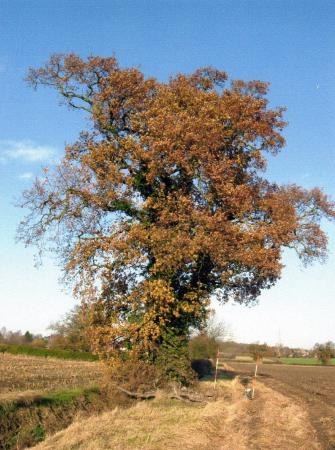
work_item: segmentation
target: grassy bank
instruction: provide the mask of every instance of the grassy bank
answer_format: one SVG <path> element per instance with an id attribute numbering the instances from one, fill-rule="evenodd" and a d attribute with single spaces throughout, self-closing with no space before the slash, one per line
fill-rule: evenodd
<path id="1" fill-rule="evenodd" d="M 0 404 L 0 449 L 4 450 L 21 449 L 29 447 L 43 440 L 47 434 L 55 432 L 62 429 L 70 424 L 80 412 L 83 416 L 102 412 L 111 406 L 99 387 L 96 386 L 88 388 L 82 388 L 37 394 L 23 394 L 12 400 L 2 401 Z"/>
<path id="2" fill-rule="evenodd" d="M 7 399 L 0 400 L 0 416 L 3 416 L 6 412 L 14 410 L 18 408 L 27 408 L 37 406 L 53 406 L 71 402 L 77 398 L 82 397 L 88 399 L 92 396 L 100 394 L 100 388 L 97 386 L 86 388 L 79 388 L 63 390 L 59 390 L 54 392 L 30 393 L 23 393 L 12 400 L 5 400 Z"/>
<path id="3" fill-rule="evenodd" d="M 0 344 L 0 353 L 8 353 L 14 355 L 24 354 L 25 355 L 41 357 L 49 357 L 70 360 L 95 361 L 98 360 L 98 356 L 91 354 L 93 353 L 67 350 L 58 350 L 54 349 L 38 348 L 26 345 Z"/>

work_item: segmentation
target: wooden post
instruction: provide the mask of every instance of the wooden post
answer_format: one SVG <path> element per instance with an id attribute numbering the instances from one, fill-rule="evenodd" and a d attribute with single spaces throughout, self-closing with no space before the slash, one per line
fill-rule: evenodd
<path id="1" fill-rule="evenodd" d="M 216 389 L 217 379 L 218 368 L 219 358 L 219 350 L 218 348 L 216 361 L 215 374 L 214 385 L 214 389 Z"/>
<path id="2" fill-rule="evenodd" d="M 256 360 L 256 363 L 254 375 L 254 380 L 252 382 L 252 399 L 254 398 L 255 392 L 255 383 L 257 375 L 258 365 L 258 360 Z"/>

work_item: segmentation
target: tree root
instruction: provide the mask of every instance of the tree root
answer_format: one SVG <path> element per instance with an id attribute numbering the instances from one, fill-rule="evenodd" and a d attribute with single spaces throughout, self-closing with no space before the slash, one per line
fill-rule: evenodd
<path id="1" fill-rule="evenodd" d="M 115 386 L 116 389 L 132 398 L 139 399 L 151 399 L 156 397 L 156 391 L 152 392 L 143 393 L 133 392 L 127 390 L 119 386 Z"/>
<path id="2" fill-rule="evenodd" d="M 204 404 L 208 403 L 206 401 L 201 399 L 193 398 L 185 394 L 180 395 L 176 394 L 172 394 L 168 396 L 170 397 L 168 398 L 172 399 L 176 399 L 182 401 L 200 403 Z"/>
<path id="3" fill-rule="evenodd" d="M 150 399 L 156 398 L 157 394 L 157 391 L 153 391 L 144 393 L 136 392 L 132 392 L 123 388 L 119 386 L 115 386 L 116 389 L 130 397 L 130 398 L 147 400 Z M 176 399 L 181 401 L 199 403 L 205 404 L 208 403 L 204 400 L 192 397 L 185 393 L 179 394 L 175 391 L 174 393 L 168 394 L 168 398 L 171 399 Z"/>

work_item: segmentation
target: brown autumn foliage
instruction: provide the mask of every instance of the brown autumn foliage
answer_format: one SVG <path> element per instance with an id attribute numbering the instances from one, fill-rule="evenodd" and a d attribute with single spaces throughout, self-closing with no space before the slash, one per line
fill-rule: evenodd
<path id="1" fill-rule="evenodd" d="M 61 258 L 67 278 L 74 282 L 74 291 L 90 310 L 92 339 L 95 350 L 111 360 L 129 357 L 154 362 L 163 342 L 176 342 L 175 337 L 184 345 L 191 327 L 200 329 L 206 317 L 210 296 L 214 294 L 223 302 L 230 300 L 246 304 L 254 302 L 262 290 L 271 287 L 279 279 L 282 268 L 281 255 L 284 247 L 294 248 L 305 263 L 326 256 L 327 239 L 319 224 L 323 217 L 335 218 L 335 207 L 319 189 L 306 190 L 296 185 L 280 186 L 267 180 L 264 175 L 267 153 L 276 154 L 285 143 L 281 133 L 285 125 L 283 118 L 284 108 L 270 109 L 266 97 L 269 84 L 258 81 L 228 81 L 227 73 L 211 68 L 202 68 L 189 75 L 179 74 L 165 83 L 146 77 L 137 68 L 120 68 L 116 58 L 90 57 L 84 60 L 74 54 L 53 56 L 44 67 L 30 70 L 28 79 L 33 86 L 44 85 L 54 88 L 70 108 L 85 110 L 93 127 L 82 133 L 77 142 L 66 147 L 64 157 L 54 170 L 48 171 L 23 194 L 22 206 L 31 210 L 19 229 L 19 237 L 28 244 L 37 244 L 57 252 Z"/>

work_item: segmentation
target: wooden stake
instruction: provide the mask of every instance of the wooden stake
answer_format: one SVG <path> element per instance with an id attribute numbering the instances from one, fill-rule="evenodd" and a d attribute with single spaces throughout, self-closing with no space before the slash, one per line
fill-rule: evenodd
<path id="1" fill-rule="evenodd" d="M 252 382 L 252 399 L 254 398 L 255 392 L 255 383 L 257 375 L 258 366 L 258 362 L 256 360 L 256 363 L 254 375 L 254 380 Z"/>
<path id="2" fill-rule="evenodd" d="M 218 368 L 219 358 L 219 350 L 218 348 L 216 361 L 215 374 L 214 385 L 214 389 L 216 389 L 217 377 Z"/>

